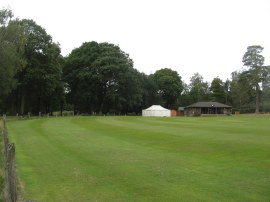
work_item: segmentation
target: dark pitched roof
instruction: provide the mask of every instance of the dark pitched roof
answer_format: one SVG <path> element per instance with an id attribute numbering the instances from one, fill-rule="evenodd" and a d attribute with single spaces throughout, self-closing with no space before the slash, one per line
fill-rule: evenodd
<path id="1" fill-rule="evenodd" d="M 199 102 L 195 103 L 186 107 L 187 108 L 196 108 L 205 107 L 209 107 L 224 108 L 231 108 L 231 106 L 227 105 L 217 102 Z"/>

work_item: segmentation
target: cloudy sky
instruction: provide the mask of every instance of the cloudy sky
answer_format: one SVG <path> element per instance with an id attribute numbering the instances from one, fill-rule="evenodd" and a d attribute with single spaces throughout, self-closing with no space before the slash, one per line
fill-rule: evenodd
<path id="1" fill-rule="evenodd" d="M 121 49 L 130 55 L 134 62 L 134 67 L 140 71 L 149 74 L 159 69 L 167 67 L 177 71 L 184 81 L 188 83 L 191 76 L 197 72 L 201 74 L 207 82 L 218 76 L 223 80 L 230 78 L 231 72 L 242 69 L 242 57 L 246 51 L 247 46 L 254 45 L 260 45 L 264 47 L 265 64 L 270 65 L 270 0 L 112 0 L 67 0 L 63 1 L 51 0 L 0 0 L 0 8 L 8 6 L 14 13 L 15 17 L 31 19 L 44 28 L 52 36 L 54 41 L 61 43 L 62 53 L 65 57 L 75 48 L 80 46 L 85 41 L 107 42 L 119 45 Z"/>

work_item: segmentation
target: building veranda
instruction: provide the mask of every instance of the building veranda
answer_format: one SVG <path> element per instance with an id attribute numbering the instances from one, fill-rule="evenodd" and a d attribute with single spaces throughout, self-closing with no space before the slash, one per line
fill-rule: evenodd
<path id="1" fill-rule="evenodd" d="M 232 111 L 232 107 L 228 105 L 223 104 L 218 102 L 199 102 L 195 103 L 186 107 L 185 108 L 185 112 L 184 110 L 185 115 L 190 116 L 194 116 L 213 115 L 231 115 Z"/>

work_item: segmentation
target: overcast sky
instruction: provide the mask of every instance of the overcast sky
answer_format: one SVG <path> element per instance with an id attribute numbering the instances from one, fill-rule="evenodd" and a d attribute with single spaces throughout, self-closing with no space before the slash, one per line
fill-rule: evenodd
<path id="1" fill-rule="evenodd" d="M 191 76 L 198 72 L 204 77 L 205 81 L 210 81 L 217 76 L 225 81 L 233 71 L 243 68 L 242 59 L 248 45 L 260 45 L 264 47 L 265 64 L 270 66 L 270 0 L 143 0 L 67 0 L 63 1 L 51 0 L 42 1 L 36 0 L 0 0 L 0 8 L 8 6 L 14 13 L 15 17 L 32 19 L 49 33 L 55 42 L 59 42 L 64 56 L 68 55 L 74 48 L 78 47 L 84 42 L 88 41 L 107 42 L 119 45 L 122 50 L 130 55 L 134 62 L 134 68 L 147 74 L 153 73 L 159 69 L 167 67 L 177 71 L 187 84 Z"/>

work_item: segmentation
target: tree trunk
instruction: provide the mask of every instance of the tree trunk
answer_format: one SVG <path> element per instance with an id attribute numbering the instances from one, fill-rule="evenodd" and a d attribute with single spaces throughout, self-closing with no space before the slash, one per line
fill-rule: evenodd
<path id="1" fill-rule="evenodd" d="M 74 103 L 73 108 L 74 114 L 77 114 L 77 107 L 76 103 Z"/>
<path id="2" fill-rule="evenodd" d="M 39 95 L 38 100 L 38 104 L 37 113 L 41 112 L 41 99 Z"/>
<path id="3" fill-rule="evenodd" d="M 103 101 L 102 100 L 99 110 L 99 114 L 102 114 L 103 109 L 103 105 L 105 105 L 103 103 L 105 102 Z"/>
<path id="4" fill-rule="evenodd" d="M 241 111 L 242 103 L 241 99 L 240 97 L 239 104 L 239 111 L 242 113 Z"/>
<path id="5" fill-rule="evenodd" d="M 62 99 L 61 98 L 60 107 L 60 116 L 64 115 L 63 114 L 63 107 L 64 103 Z M 75 115 L 75 112 L 74 113 Z"/>
<path id="6" fill-rule="evenodd" d="M 100 100 L 101 100 L 99 108 L 99 114 L 102 114 L 103 112 L 104 102 L 105 102 L 107 90 L 105 89 L 102 93 Z"/>
<path id="7" fill-rule="evenodd" d="M 23 115 L 24 114 L 25 100 L 25 95 L 26 94 L 22 93 L 21 102 L 20 110 L 20 114 Z"/>
<path id="8" fill-rule="evenodd" d="M 258 114 L 259 112 L 259 91 L 260 89 L 259 84 L 256 84 L 256 109 L 255 113 Z"/>

